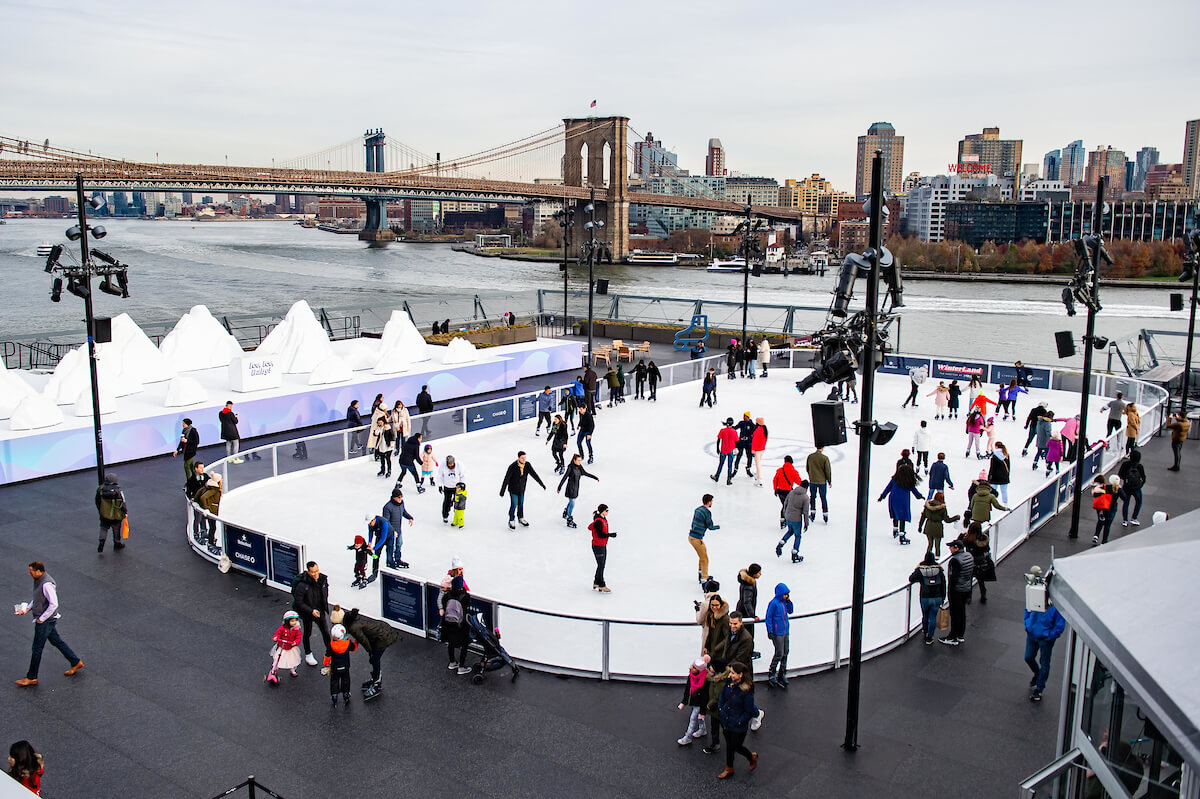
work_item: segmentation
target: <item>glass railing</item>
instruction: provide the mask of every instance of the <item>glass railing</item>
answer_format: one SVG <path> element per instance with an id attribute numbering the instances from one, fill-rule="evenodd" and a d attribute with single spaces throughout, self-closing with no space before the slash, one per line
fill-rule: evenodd
<path id="1" fill-rule="evenodd" d="M 546 671 L 609 679 L 656 681 L 677 679 L 678 663 L 699 649 L 700 629 L 691 621 L 614 619 L 576 615 L 523 606 L 487 597 L 474 597 L 474 606 L 484 609 L 490 624 L 504 629 L 504 645 L 523 664 Z M 1085 469 L 1085 481 L 1116 466 L 1124 454 L 1125 431 L 1119 430 L 1106 437 L 1092 437 L 1093 449 L 1039 484 L 1033 493 L 994 518 L 989 529 L 993 558 L 998 563 L 1011 556 L 1023 542 L 1071 503 L 1075 468 Z M 240 452 L 241 464 L 225 458 L 209 465 L 223 475 L 226 492 L 256 481 L 365 455 L 366 426 L 269 444 Z M 217 535 L 233 568 L 253 573 L 285 591 L 304 557 L 304 545 L 261 531 L 229 525 L 189 503 L 189 542 L 197 554 L 215 562 L 220 558 L 191 535 L 190 514 L 198 513 L 217 522 Z M 793 614 L 789 674 L 797 675 L 841 667 L 849 658 L 849 605 Z M 535 392 L 413 416 L 412 428 L 431 440 L 536 418 Z M 921 629 L 919 593 L 906 583 L 867 599 L 864 610 L 863 657 L 875 656 L 900 645 Z M 384 617 L 411 633 L 436 636 L 436 610 L 429 614 L 439 587 L 384 568 L 385 579 L 378 581 Z M 1139 443 L 1147 442 L 1165 421 L 1166 390 L 1132 378 L 1094 374 L 1092 395 L 1112 398 L 1119 390 L 1142 411 Z M 711 366 L 721 372 L 725 354 L 660 366 L 663 387 L 698 381 Z M 1049 388 L 1077 392 L 1082 385 L 1080 373 L 1043 367 Z M 772 364 L 779 367 L 807 367 L 812 352 L 797 349 L 775 351 Z M 555 398 L 560 400 L 569 386 L 552 387 Z M 985 363 L 987 369 L 1006 369 L 1009 365 Z M 759 623 L 756 637 L 766 638 Z M 762 673 L 765 659 L 756 663 Z M 630 379 L 625 393 L 634 390 Z"/>

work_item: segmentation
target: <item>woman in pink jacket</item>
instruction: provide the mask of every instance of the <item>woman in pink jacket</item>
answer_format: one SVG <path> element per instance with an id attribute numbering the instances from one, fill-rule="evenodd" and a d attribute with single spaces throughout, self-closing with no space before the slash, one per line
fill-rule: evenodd
<path id="1" fill-rule="evenodd" d="M 764 423 L 763 417 L 757 417 L 755 421 L 756 426 L 752 434 L 751 445 L 751 450 L 753 457 L 755 469 L 755 480 L 757 486 L 762 486 L 761 465 L 763 454 L 765 450 L 768 437 L 768 430 Z"/>
<path id="2" fill-rule="evenodd" d="M 965 428 L 968 435 L 967 449 L 964 455 L 965 458 L 970 455 L 972 447 L 974 447 L 977 459 L 982 459 L 986 456 L 980 452 L 980 439 L 984 429 L 984 420 L 982 415 L 977 409 L 972 409 L 968 414 L 965 421 Z"/>
<path id="3" fill-rule="evenodd" d="M 1080 419 L 1077 414 L 1075 417 L 1064 419 L 1057 418 L 1053 421 L 1064 423 L 1064 427 L 1058 433 L 1068 442 L 1064 456 L 1067 461 L 1075 461 L 1075 456 L 1078 430 L 1080 425 Z"/>

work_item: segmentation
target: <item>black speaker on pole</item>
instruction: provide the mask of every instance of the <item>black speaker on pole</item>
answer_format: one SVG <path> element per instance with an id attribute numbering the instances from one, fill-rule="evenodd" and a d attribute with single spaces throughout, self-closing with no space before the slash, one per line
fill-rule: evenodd
<path id="1" fill-rule="evenodd" d="M 762 266 L 759 264 L 754 264 L 751 270 L 751 275 L 755 277 L 760 277 L 762 274 Z"/>
<path id="2" fill-rule="evenodd" d="M 1170 296 L 1170 311 L 1183 311 L 1183 295 L 1180 293 L 1172 293 Z"/>
<path id="3" fill-rule="evenodd" d="M 596 280 L 596 293 L 603 295 L 608 294 L 609 280 L 601 278 Z"/>
<path id="4" fill-rule="evenodd" d="M 1054 334 L 1059 358 L 1065 358 L 1073 356 L 1076 352 L 1073 334 L 1069 331 L 1059 331 Z"/>
<path id="5" fill-rule="evenodd" d="M 843 402 L 829 401 L 819 401 L 811 404 L 815 446 L 820 447 L 841 444 L 847 441 L 844 408 Z"/>
<path id="6" fill-rule="evenodd" d="M 110 343 L 112 340 L 112 320 L 108 317 L 94 317 L 93 321 L 94 329 L 94 339 L 95 343 Z"/>

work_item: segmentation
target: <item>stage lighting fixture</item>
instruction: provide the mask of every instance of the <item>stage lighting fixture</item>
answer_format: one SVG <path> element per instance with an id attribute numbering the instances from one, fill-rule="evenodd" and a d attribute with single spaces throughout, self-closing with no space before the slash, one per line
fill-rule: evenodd
<path id="1" fill-rule="evenodd" d="M 1074 306 L 1074 301 L 1070 287 L 1066 287 L 1062 289 L 1061 299 L 1066 309 L 1068 317 L 1072 317 L 1076 315 L 1076 310 Z"/>
<path id="2" fill-rule="evenodd" d="M 78 241 L 82 235 L 80 227 L 77 225 L 73 225 L 65 231 L 65 234 L 70 241 Z"/>
<path id="3" fill-rule="evenodd" d="M 102 196 L 97 195 L 93 195 L 88 202 L 88 203 L 93 209 L 98 210 L 105 206 L 105 201 Z"/>
<path id="4" fill-rule="evenodd" d="M 57 277 L 52 281 L 52 285 L 50 295 L 51 302 L 60 302 L 63 288 L 63 281 L 61 277 Z"/>
<path id="5" fill-rule="evenodd" d="M 89 298 L 90 293 L 89 289 L 80 281 L 75 278 L 69 278 L 67 285 L 67 291 L 73 295 L 83 299 Z"/>
<path id="6" fill-rule="evenodd" d="M 1106 337 L 1100 336 L 1093 337 L 1093 347 L 1097 350 L 1104 350 L 1108 345 L 1110 340 Z"/>
<path id="7" fill-rule="evenodd" d="M 888 423 L 878 424 L 874 425 L 870 437 L 871 443 L 875 445 L 885 445 L 891 441 L 897 431 L 897 425 L 893 423 Z"/>
<path id="8" fill-rule="evenodd" d="M 62 245 L 55 244 L 51 249 L 46 259 L 45 266 L 45 272 L 50 273 L 61 255 L 63 249 Z"/>
<path id="9" fill-rule="evenodd" d="M 102 226 L 96 226 L 94 227 L 89 227 L 93 237 L 97 239 L 103 239 L 107 234 L 106 228 Z"/>
<path id="10" fill-rule="evenodd" d="M 93 257 L 111 265 L 118 265 L 119 263 L 115 258 L 103 251 L 96 249 L 91 249 L 91 254 Z"/>
<path id="11" fill-rule="evenodd" d="M 121 296 L 121 290 L 117 286 L 113 284 L 113 274 L 110 274 L 104 276 L 104 280 L 99 285 L 99 290 L 104 293 L 114 296 Z"/>

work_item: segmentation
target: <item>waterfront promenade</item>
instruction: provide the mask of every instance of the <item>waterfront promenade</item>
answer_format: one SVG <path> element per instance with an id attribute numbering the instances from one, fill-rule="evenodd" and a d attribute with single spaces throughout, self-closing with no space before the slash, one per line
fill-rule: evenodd
<path id="1" fill-rule="evenodd" d="M 1067 515 L 1056 518 L 1003 564 L 987 606 L 971 605 L 966 646 L 925 648 L 918 639 L 865 665 L 860 752 L 842 753 L 846 670 L 794 680 L 787 695 L 757 689 L 766 722 L 751 742 L 763 759 L 757 772 L 717 784 L 718 758 L 674 744 L 686 723 L 676 687 L 563 679 L 528 671 L 514 684 L 495 678 L 478 687 L 448 674 L 442 647 L 407 635 L 384 656 L 384 696 L 372 704 L 329 709 L 326 680 L 308 668 L 273 691 L 263 685 L 270 636 L 287 606 L 286 596 L 242 574 L 221 575 L 190 552 L 183 539 L 182 465 L 165 457 L 116 467 L 131 507 L 132 541 L 123 553 L 95 554 L 94 475 L 86 472 L 0 489 L 0 538 L 8 554 L 0 585 L 12 604 L 30 598 L 26 562 L 41 558 L 59 583 L 63 617 L 59 630 L 88 664 L 72 681 L 62 676 L 57 653 L 47 651 L 40 685 L 33 689 L 0 688 L 0 710 L 9 739 L 29 738 L 47 757 L 46 794 L 60 797 L 131 796 L 212 797 L 251 774 L 285 797 L 451 792 L 483 796 L 740 796 L 748 783 L 768 796 L 1014 796 L 1017 782 L 1053 757 L 1063 653 L 1058 651 L 1046 700 L 1036 706 L 1027 701 L 1028 671 L 1022 662 L 1023 573 L 1032 563 L 1048 564 L 1051 545 L 1059 556 L 1088 548 L 1092 511 L 1085 508 L 1081 538 L 1066 538 Z M 1156 509 L 1178 514 L 1195 506 L 1190 472 L 1167 473 L 1169 450 L 1165 436 L 1144 448 L 1148 477 L 1143 521 Z M 28 659 L 28 621 L 8 617 L 0 657 L 6 679 L 21 677 Z M 355 658 L 353 680 L 366 678 L 365 657 Z M 304 508 L 279 508 L 280 514 L 302 518 Z M 223 450 L 214 446 L 200 456 L 217 457 Z M 1184 466 L 1196 456 L 1189 443 Z"/>

